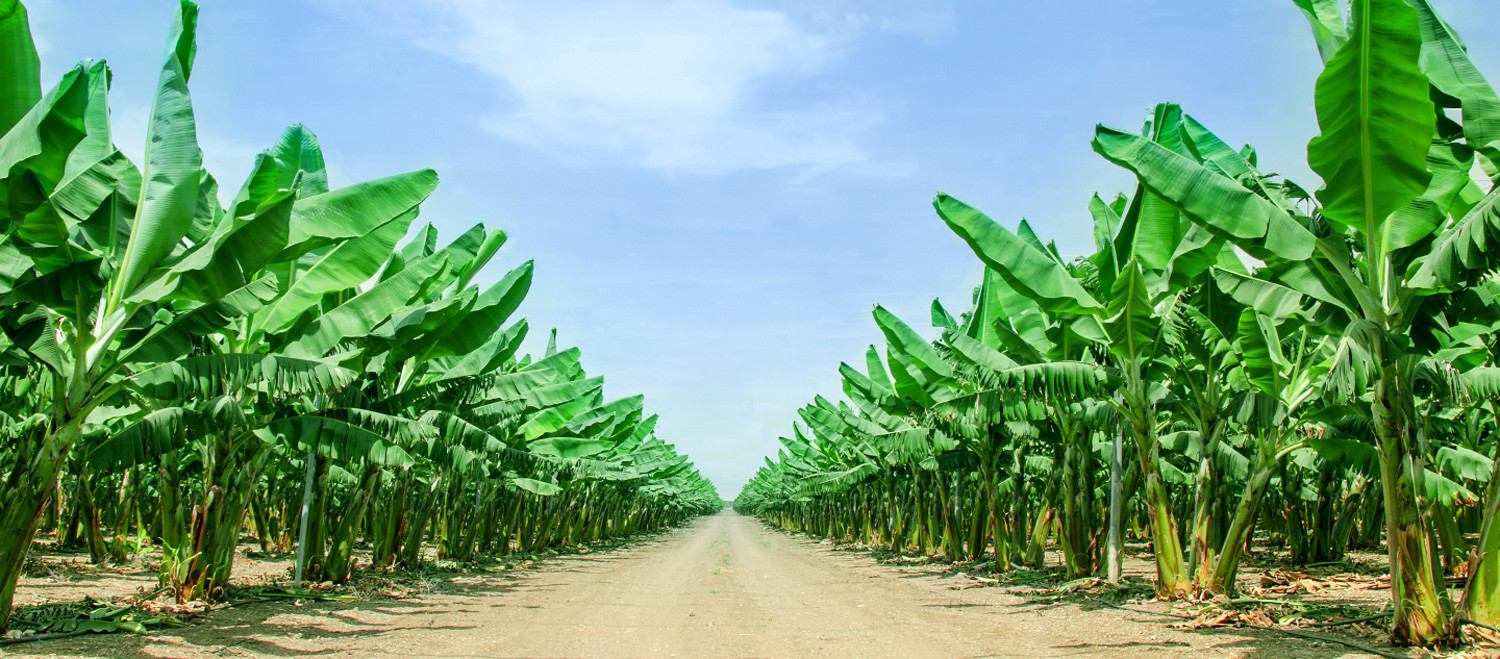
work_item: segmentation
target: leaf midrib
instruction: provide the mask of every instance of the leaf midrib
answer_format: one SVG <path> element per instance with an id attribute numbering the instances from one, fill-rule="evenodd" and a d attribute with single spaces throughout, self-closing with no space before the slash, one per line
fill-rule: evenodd
<path id="1" fill-rule="evenodd" d="M 1359 110 L 1362 188 L 1366 229 L 1366 252 L 1370 265 L 1368 286 L 1379 292 L 1383 292 L 1384 264 L 1385 256 L 1380 250 L 1380 242 L 1376 227 L 1374 204 L 1373 148 L 1370 127 L 1371 63 L 1373 56 L 1371 4 L 1373 0 L 1361 0 L 1359 7 L 1361 12 L 1357 22 L 1360 32 Z M 1384 294 L 1378 295 L 1383 311 L 1387 302 Z"/>

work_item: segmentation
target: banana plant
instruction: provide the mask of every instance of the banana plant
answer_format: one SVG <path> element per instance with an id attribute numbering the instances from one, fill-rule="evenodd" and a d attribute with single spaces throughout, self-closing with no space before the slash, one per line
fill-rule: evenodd
<path id="1" fill-rule="evenodd" d="M 126 379 L 127 388 L 151 410 L 141 418 L 115 431 L 90 451 L 90 464 L 105 469 L 127 466 L 157 466 L 162 535 L 161 581 L 180 601 L 221 599 L 231 574 L 235 548 L 249 502 L 276 441 L 274 430 L 299 413 L 286 402 L 288 397 L 332 394 L 354 380 L 354 373 L 328 364 L 276 357 L 220 354 L 188 357 L 151 368 Z"/>
<path id="2" fill-rule="evenodd" d="M 1144 480 L 1158 575 L 1158 593 L 1168 597 L 1184 597 L 1190 592 L 1190 577 L 1182 553 L 1181 538 L 1163 477 L 1157 435 L 1156 404 L 1161 395 L 1165 369 L 1155 347 L 1162 342 L 1163 324 L 1156 310 L 1175 299 L 1166 278 L 1150 276 L 1138 259 L 1130 258 L 1119 270 L 1104 302 L 1099 301 L 1055 255 L 1006 229 L 963 202 L 943 194 L 933 202 L 940 216 L 974 251 L 988 267 L 1000 274 L 1011 288 L 1021 292 L 1045 312 L 1071 316 L 1058 324 L 1066 341 L 1095 342 L 1111 354 L 1123 382 L 1118 406 L 1123 418 L 1130 424 Z"/>
<path id="3" fill-rule="evenodd" d="M 1328 58 L 1314 94 L 1321 134 L 1308 145 L 1308 163 L 1325 181 L 1310 212 L 1260 195 L 1240 181 L 1127 133 L 1100 127 L 1094 149 L 1124 167 L 1195 222 L 1265 262 L 1252 276 L 1232 275 L 1231 296 L 1272 316 L 1289 308 L 1317 308 L 1314 320 L 1357 349 L 1368 365 L 1371 411 L 1379 450 L 1395 608 L 1393 639 L 1402 644 L 1427 645 L 1455 635 L 1446 595 L 1436 582 L 1427 520 L 1420 499 L 1430 454 L 1417 430 L 1411 384 L 1424 347 L 1411 343 L 1446 299 L 1457 296 L 1495 266 L 1483 243 L 1499 226 L 1493 209 L 1498 196 L 1468 176 L 1477 152 L 1490 146 L 1475 142 L 1496 119 L 1484 101 L 1494 95 L 1469 61 L 1455 35 L 1423 1 L 1412 5 L 1398 0 L 1357 0 L 1346 22 L 1336 11 L 1318 13 L 1314 25 Z M 1433 101 L 1433 96 L 1463 106 L 1463 125 L 1454 124 Z"/>
<path id="4" fill-rule="evenodd" d="M 1093 446 L 1096 433 L 1108 425 L 1110 415 L 1102 414 L 1098 399 L 1078 394 L 1078 387 L 1065 387 L 1028 395 L 1025 390 L 1008 386 L 1008 381 L 996 374 L 1022 371 L 1021 365 L 1039 373 L 1049 369 L 1076 374 L 1097 362 L 1088 343 L 1076 340 L 1036 305 L 1007 284 L 1003 276 L 986 266 L 983 282 L 975 294 L 976 301 L 960 334 L 956 325 L 947 330 L 942 341 L 952 350 L 955 367 L 977 379 L 975 390 L 987 390 L 995 394 L 1010 393 L 998 418 L 1029 422 L 1053 447 L 1053 466 L 1063 477 L 1052 479 L 1027 541 L 1028 562 L 1041 565 L 1049 524 L 1057 523 L 1066 572 L 1071 579 L 1091 575 L 1095 572 L 1098 545 L 1094 526 Z M 1110 222 L 1118 217 L 1114 208 L 1096 215 L 1096 221 Z M 1100 229 L 1100 235 L 1112 239 L 1117 221 Z"/>
<path id="5" fill-rule="evenodd" d="M 206 239 L 207 219 L 196 212 L 217 187 L 203 172 L 187 85 L 192 69 L 197 7 L 183 1 L 172 25 L 147 132 L 149 147 L 140 171 L 114 147 L 108 123 L 108 71 L 102 63 L 75 66 L 0 137 L 0 162 L 10 194 L 8 227 L 3 239 L 7 272 L 0 325 L 11 344 L 51 381 L 47 418 L 22 438 L 0 507 L 0 628 L 8 618 L 20 566 L 70 453 L 82 436 L 86 421 L 120 393 L 130 365 L 163 361 L 159 351 L 172 352 L 173 338 L 216 331 L 269 297 L 269 288 L 260 281 L 214 296 L 181 295 L 163 299 L 158 293 L 168 268 Z M 287 221 L 284 204 L 275 204 L 236 227 L 235 234 L 273 236 Z M 7 11 L 4 50 L 20 55 L 5 61 L 31 61 L 16 12 Z M 5 83 L 3 104 L 12 115 L 31 93 L 27 73 Z M 270 257 L 254 249 L 241 257 L 251 264 Z"/>
<path id="6" fill-rule="evenodd" d="M 397 250 L 438 177 L 428 169 L 331 190 L 317 138 L 296 125 L 256 159 L 250 176 L 227 208 L 220 205 L 218 182 L 203 169 L 188 88 L 196 49 L 197 6 L 181 1 L 168 40 L 147 133 L 146 157 L 138 169 L 113 145 L 107 105 L 109 72 L 102 62 L 80 64 L 44 95 L 24 6 L 0 1 L 0 197 L 6 200 L 0 237 L 0 464 L 9 470 L 0 493 L 0 632 L 8 618 L 20 568 L 40 524 L 64 509 L 87 530 L 96 559 L 102 557 L 102 518 L 112 509 L 117 554 L 132 524 L 142 544 L 154 539 L 163 544 L 163 578 L 183 598 L 219 598 L 229 580 L 235 544 L 248 515 L 264 543 L 285 546 L 296 521 L 311 522 L 325 570 L 347 577 L 352 547 L 373 497 L 389 474 L 429 473 L 481 458 L 487 468 L 469 472 L 481 492 L 507 467 L 526 472 L 505 478 L 505 487 L 546 491 L 541 463 L 524 445 L 517 415 L 544 416 L 558 406 L 594 407 L 589 389 L 564 391 L 583 378 L 575 357 L 555 374 L 528 359 L 513 359 L 527 325 L 507 322 L 530 286 L 529 262 L 486 289 L 472 285 L 506 237 L 478 226 L 439 251 L 431 226 Z M 712 487 L 681 461 L 648 473 L 626 498 L 592 488 L 620 508 L 611 525 L 646 512 L 630 528 L 651 528 L 708 511 Z M 283 485 L 306 466 L 323 494 L 304 515 Z M 403 554 L 416 557 L 424 536 L 420 527 L 383 535 L 404 538 Z M 121 486 L 119 503 L 94 495 L 112 477 Z M 486 510 L 479 533 L 493 538 L 497 513 Z M 434 505 L 440 491 L 406 493 Z M 475 400 L 476 409 L 458 409 L 455 400 Z"/>
<path id="7" fill-rule="evenodd" d="M 1233 347 L 1239 366 L 1234 374 L 1248 382 L 1249 390 L 1238 395 L 1243 425 L 1255 453 L 1240 499 L 1214 559 L 1211 576 L 1202 586 L 1214 592 L 1233 592 L 1239 561 L 1268 485 L 1278 466 L 1289 455 L 1305 446 L 1310 435 L 1320 431 L 1308 425 L 1304 419 L 1317 411 L 1324 388 L 1324 379 L 1334 367 L 1333 343 L 1326 337 L 1315 337 L 1312 330 L 1296 320 L 1276 319 L 1247 308 L 1241 311 Z"/>

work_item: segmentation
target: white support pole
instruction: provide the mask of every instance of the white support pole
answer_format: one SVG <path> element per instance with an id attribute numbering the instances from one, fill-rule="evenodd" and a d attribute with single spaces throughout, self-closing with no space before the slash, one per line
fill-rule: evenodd
<path id="1" fill-rule="evenodd" d="M 1114 438 L 1110 464 L 1110 493 L 1107 544 L 1108 582 L 1118 584 L 1120 577 L 1122 558 L 1121 550 L 1122 532 L 1122 485 L 1124 428 Z"/>
<path id="2" fill-rule="evenodd" d="M 311 503 L 315 473 L 315 452 L 311 451 L 307 454 L 303 500 L 301 508 L 294 575 L 294 581 L 299 583 L 303 581 L 304 574 L 306 542 L 309 529 Z"/>

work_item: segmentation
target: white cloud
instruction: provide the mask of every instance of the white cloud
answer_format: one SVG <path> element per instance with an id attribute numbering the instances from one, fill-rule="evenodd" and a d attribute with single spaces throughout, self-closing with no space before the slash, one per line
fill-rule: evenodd
<path id="1" fill-rule="evenodd" d="M 791 167 L 818 170 L 864 163 L 868 156 L 861 144 L 864 135 L 881 120 L 880 114 L 856 100 L 774 97 L 765 87 L 819 70 L 838 56 L 840 32 L 812 30 L 784 12 L 739 7 L 728 0 L 514 2 L 471 0 L 430 0 L 422 5 L 430 32 L 416 39 L 418 45 L 473 66 L 500 82 L 511 107 L 485 120 L 485 127 L 504 138 L 537 147 L 565 159 L 593 158 L 603 154 L 666 172 L 710 175 L 745 169 Z"/>

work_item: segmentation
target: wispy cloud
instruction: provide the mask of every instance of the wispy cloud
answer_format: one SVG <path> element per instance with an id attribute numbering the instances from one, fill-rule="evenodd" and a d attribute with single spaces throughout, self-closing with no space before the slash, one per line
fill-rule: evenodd
<path id="1" fill-rule="evenodd" d="M 496 82 L 508 105 L 483 121 L 487 129 L 504 138 L 545 150 L 564 160 L 626 162 L 670 173 L 713 175 L 737 170 L 788 167 L 818 170 L 863 164 L 870 158 L 863 143 L 868 132 L 883 119 L 880 112 L 857 98 L 785 90 L 837 60 L 842 43 L 859 26 L 821 21 L 810 25 L 785 12 L 741 7 L 728 0 L 512 2 L 473 0 L 426 0 L 418 12 L 401 8 L 403 31 L 419 24 L 417 45 L 473 66 Z"/>

